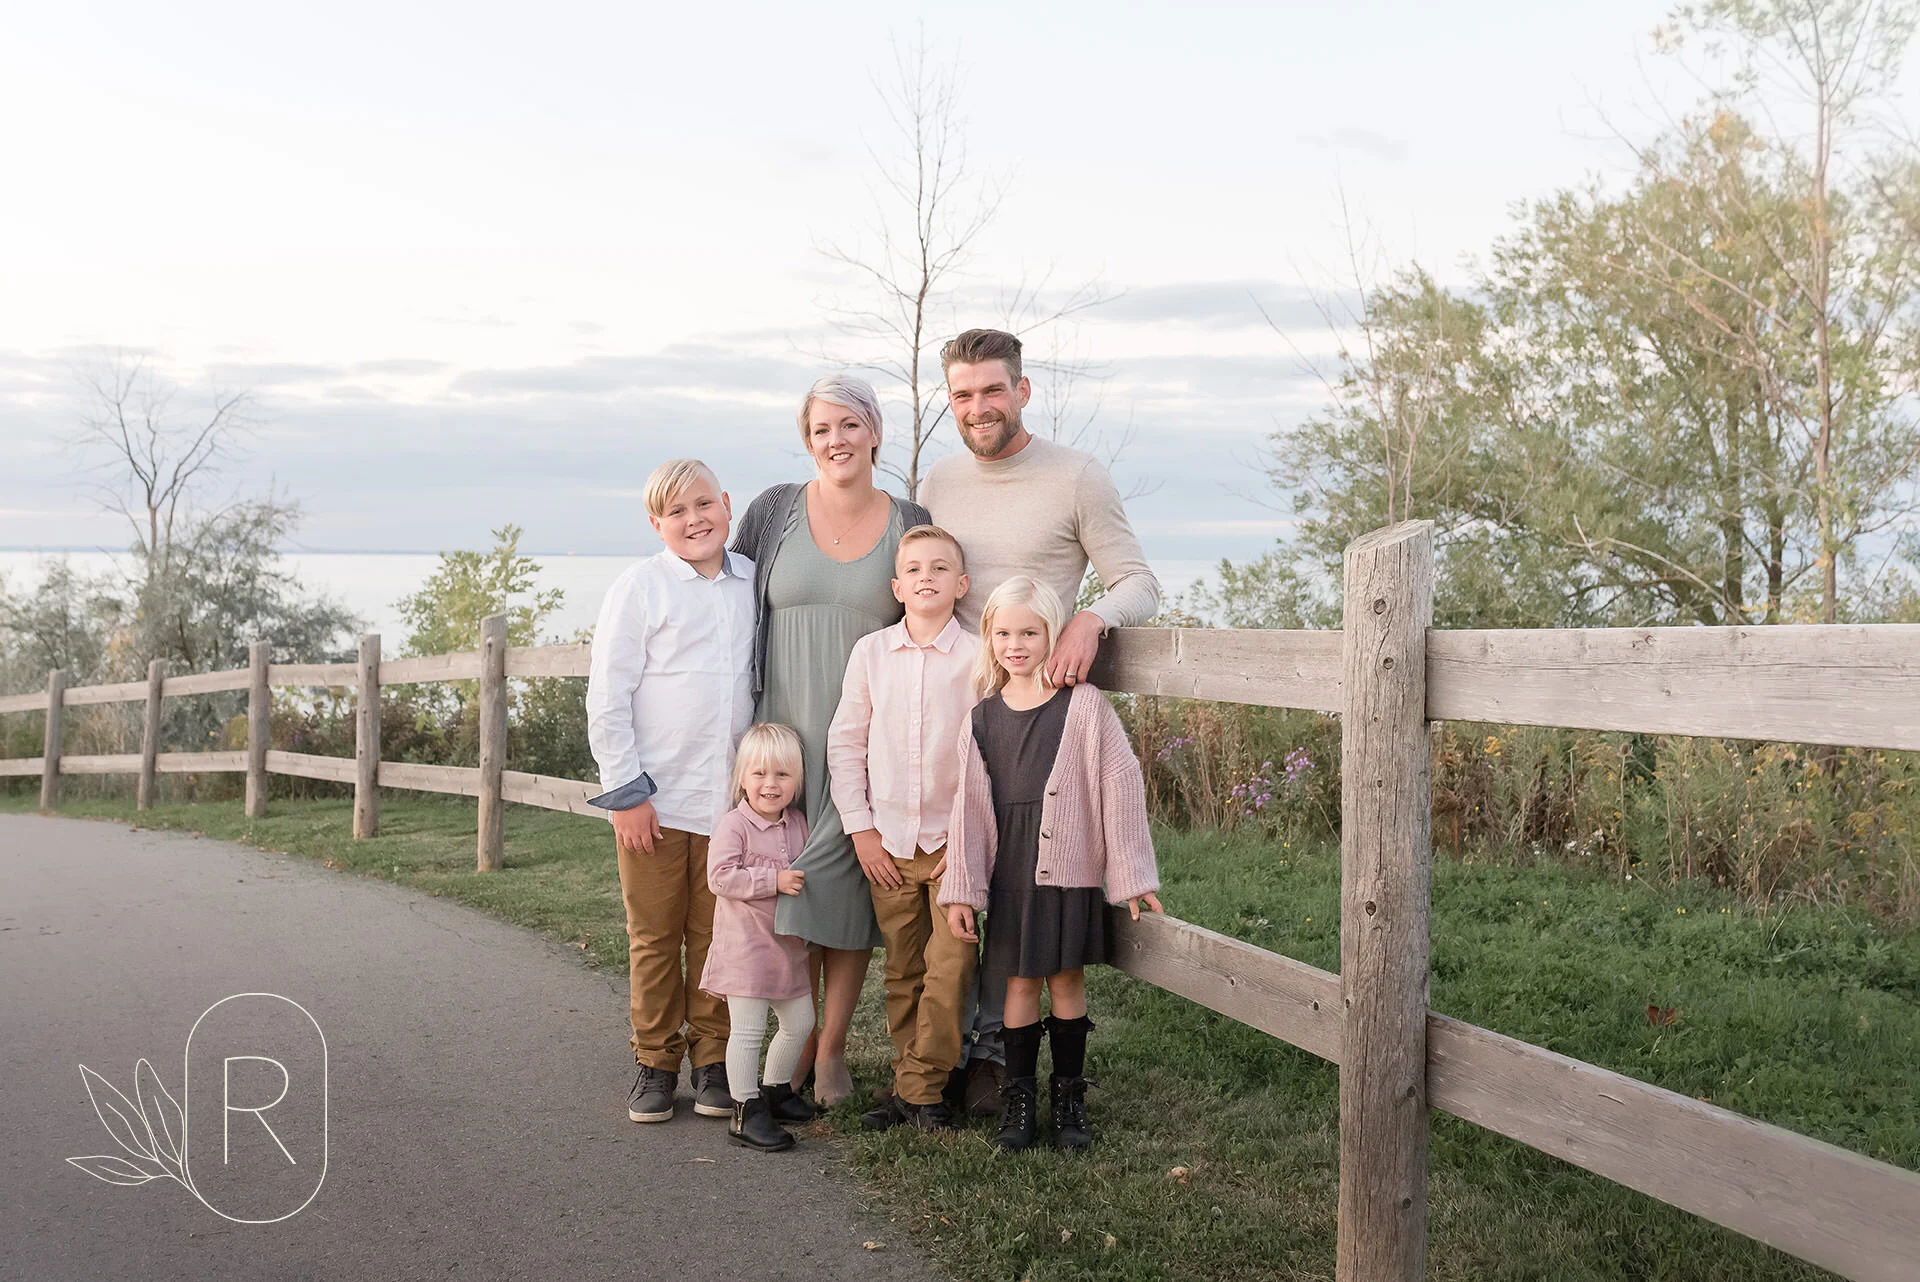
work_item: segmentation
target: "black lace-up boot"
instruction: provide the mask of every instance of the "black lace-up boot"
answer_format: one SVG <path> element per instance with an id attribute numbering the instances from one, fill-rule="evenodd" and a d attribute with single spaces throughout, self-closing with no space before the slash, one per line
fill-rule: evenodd
<path id="1" fill-rule="evenodd" d="M 1088 1083 L 1084 1077 L 1064 1077 L 1055 1073 L 1050 1080 L 1050 1098 L 1055 1148 L 1063 1152 L 1081 1152 L 1091 1147 L 1092 1137 L 1086 1109 L 1086 1090 Z"/>
<path id="2" fill-rule="evenodd" d="M 1034 1077 L 1007 1077 L 1003 1085 L 1001 1097 L 1001 1125 L 994 1139 L 995 1146 L 1008 1151 L 1022 1151 L 1032 1146 L 1038 1138 L 1038 1116 L 1037 1083 Z"/>

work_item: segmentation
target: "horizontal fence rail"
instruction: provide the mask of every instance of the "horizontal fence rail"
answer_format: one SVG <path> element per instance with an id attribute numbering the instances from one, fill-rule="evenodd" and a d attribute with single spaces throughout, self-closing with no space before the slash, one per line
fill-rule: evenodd
<path id="1" fill-rule="evenodd" d="M 1851 1278 L 1911 1282 L 1920 1253 L 1920 1175 L 1439 1014 L 1428 1014 L 1427 1093 L 1432 1106 Z M 1139 920 L 1117 919 L 1117 968 L 1339 1065 L 1344 1060 L 1341 976 L 1170 917 L 1145 913 Z"/>
<path id="2" fill-rule="evenodd" d="M 1920 1257 L 1920 1175 L 1429 1011 L 1425 1019 L 1423 1102 L 1853 1279 L 1910 1282 Z M 1424 632 L 1424 709 L 1430 719 L 1920 750 L 1920 625 Z M 143 752 L 62 757 L 58 717 L 49 717 L 43 757 L 0 760 L 0 776 L 39 776 L 49 806 L 61 775 L 140 773 L 143 808 L 155 773 L 247 772 L 251 814 L 267 773 L 355 785 L 357 833 L 374 828 L 376 786 L 479 798 L 587 815 L 598 784 L 501 769 L 495 745 L 490 798 L 487 769 L 376 761 L 365 754 L 339 758 L 277 750 L 156 753 L 159 699 L 220 691 L 299 687 L 355 688 L 360 722 L 377 713 L 380 686 L 435 681 L 479 681 L 483 700 L 502 699 L 506 679 L 588 676 L 590 646 L 501 647 L 487 672 L 486 650 L 385 660 L 370 636 L 356 664 L 268 664 L 261 646 L 247 669 L 169 677 L 157 661 L 148 681 L 66 689 L 55 672 L 44 691 L 0 697 L 0 714 L 146 700 L 148 745 Z M 1342 977 L 1167 916 L 1120 921 L 1117 965 L 1132 975 L 1337 1064 L 1349 1063 L 1348 1038 L 1377 1034 L 1353 1021 Z M 1113 693 L 1222 701 L 1340 713 L 1348 709 L 1350 662 L 1343 631 L 1118 628 L 1108 636 L 1091 679 Z M 1343 1186 L 1342 1235 L 1364 1230 L 1388 1239 L 1364 1258 L 1390 1264 L 1369 1276 L 1413 1278 L 1424 1253 L 1424 1211 L 1405 1224 L 1386 1214 L 1349 1222 Z M 1418 832 L 1400 837 L 1415 862 L 1430 857 Z M 1342 1244 L 1341 1282 L 1364 1275 Z M 1342 1112 L 1342 1132 L 1377 1124 Z M 1387 612 L 1386 597 L 1347 606 Z M 1359 723 L 1344 728 L 1343 741 L 1371 731 Z M 1396 527 L 1396 538 L 1422 537 L 1418 527 Z M 484 821 L 480 865 L 489 865 Z"/>

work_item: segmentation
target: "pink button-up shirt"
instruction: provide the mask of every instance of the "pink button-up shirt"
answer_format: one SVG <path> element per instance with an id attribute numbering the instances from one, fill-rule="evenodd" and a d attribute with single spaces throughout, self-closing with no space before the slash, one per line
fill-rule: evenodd
<path id="1" fill-rule="evenodd" d="M 945 846 L 951 809 L 961 781 L 960 732 L 977 700 L 972 682 L 981 641 L 952 619 L 927 646 L 915 644 L 904 621 L 861 638 L 852 649 L 838 707 L 828 734 L 826 750 L 833 799 L 848 833 L 877 828 L 884 849 L 896 859 L 912 859 L 917 848 L 930 852 Z"/>
<path id="2" fill-rule="evenodd" d="M 716 897 L 712 938 L 699 987 L 716 995 L 781 1000 L 801 996 L 809 992 L 805 940 L 775 933 L 774 918 L 778 872 L 789 868 L 804 846 L 810 828 L 801 810 L 791 807 L 779 821 L 766 821 L 744 800 L 718 820 L 709 839 L 708 882 Z"/>

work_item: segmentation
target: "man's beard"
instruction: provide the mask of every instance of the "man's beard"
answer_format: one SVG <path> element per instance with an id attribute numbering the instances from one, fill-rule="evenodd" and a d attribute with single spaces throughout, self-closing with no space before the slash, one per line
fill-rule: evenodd
<path id="1" fill-rule="evenodd" d="M 973 425 L 963 425 L 961 433 L 964 444 L 978 457 L 989 458 L 1000 453 L 1020 432 L 1023 426 L 1020 416 L 1016 412 L 1009 416 L 1003 416 L 997 425 L 999 430 L 992 436 L 982 441 L 976 434 L 977 428 Z"/>

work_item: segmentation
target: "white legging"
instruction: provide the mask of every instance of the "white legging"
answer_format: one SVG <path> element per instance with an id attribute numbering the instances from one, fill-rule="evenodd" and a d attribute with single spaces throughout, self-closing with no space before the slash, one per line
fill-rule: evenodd
<path id="1" fill-rule="evenodd" d="M 727 997 L 731 1031 L 727 1042 L 726 1065 L 730 1094 L 739 1102 L 755 1098 L 760 1094 L 758 1083 L 789 1083 L 796 1070 L 808 1036 L 815 1022 L 811 995 L 805 995 L 778 1001 L 741 997 Z M 767 1049 L 764 1077 L 756 1072 L 762 1046 L 766 1041 L 769 1009 L 779 1016 L 779 1027 Z"/>

